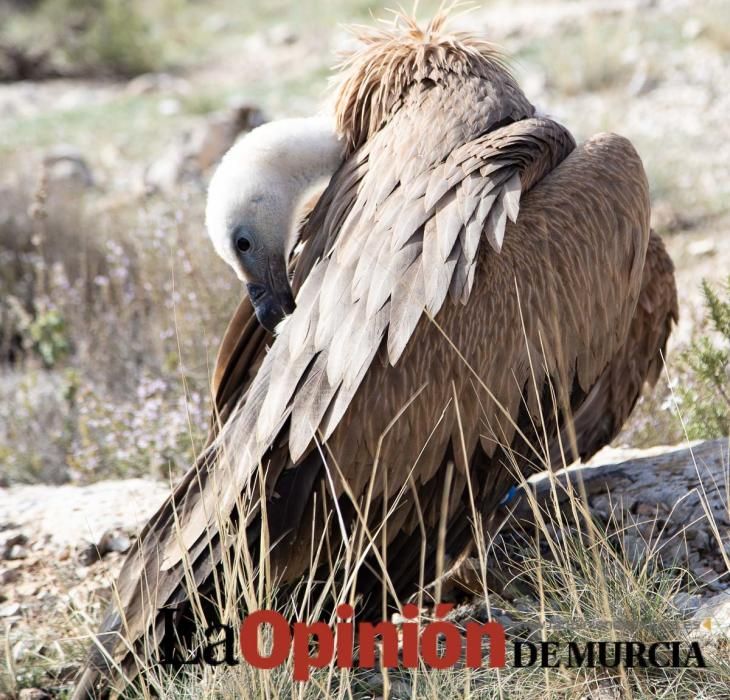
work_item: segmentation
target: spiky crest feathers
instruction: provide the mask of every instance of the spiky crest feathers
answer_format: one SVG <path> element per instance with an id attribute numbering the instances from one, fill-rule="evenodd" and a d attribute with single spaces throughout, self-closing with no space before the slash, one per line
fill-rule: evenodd
<path id="1" fill-rule="evenodd" d="M 393 23 L 386 27 L 351 26 L 350 30 L 359 42 L 359 46 L 345 57 L 339 65 L 335 102 L 335 118 L 338 131 L 344 138 L 349 149 L 354 151 L 378 131 L 397 107 L 405 93 L 412 84 L 427 78 L 436 79 L 445 72 L 461 75 L 473 74 L 484 77 L 499 70 L 509 75 L 505 54 L 494 44 L 466 32 L 445 30 L 454 6 L 442 10 L 422 29 L 415 18 L 402 12 L 395 12 Z"/>

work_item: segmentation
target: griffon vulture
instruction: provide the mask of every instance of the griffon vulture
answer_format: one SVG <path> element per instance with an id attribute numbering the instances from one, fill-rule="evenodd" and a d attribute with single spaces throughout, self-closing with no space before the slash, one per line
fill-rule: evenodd
<path id="1" fill-rule="evenodd" d="M 244 529 L 250 551 L 257 551 L 265 516 L 271 545 L 269 564 L 284 587 L 311 573 L 311 545 L 326 539 L 334 549 L 356 521 L 357 505 L 369 498 L 368 525 L 377 530 L 388 508 L 388 523 L 378 536 L 387 547 L 388 590 L 399 596 L 411 595 L 419 580 L 419 565 L 433 579 L 441 513 L 446 514 L 442 550 L 454 559 L 472 543 L 472 500 L 485 523 L 517 477 L 511 463 L 527 474 L 543 454 L 558 461 L 561 447 L 586 459 L 616 436 L 646 382 L 655 382 L 677 307 L 672 265 L 659 238 L 649 229 L 649 191 L 641 160 L 627 139 L 601 133 L 578 147 L 564 126 L 538 115 L 492 45 L 474 36 L 446 31 L 441 14 L 424 30 L 403 16 L 391 30 L 362 30 L 360 47 L 342 66 L 333 129 L 320 119 L 273 123 L 251 133 L 226 156 L 210 187 L 206 224 L 217 251 L 247 284 L 250 298 L 243 300 L 230 323 L 220 351 L 213 385 L 217 414 L 209 448 L 143 530 L 117 581 L 119 595 L 102 626 L 98 643 L 74 697 L 84 697 L 109 667 L 108 654 L 130 678 L 138 672 L 129 649 L 142 653 L 142 638 L 153 629 L 159 645 L 165 634 L 160 609 L 175 605 L 184 611 L 190 587 L 209 591 L 233 531 Z M 358 584 L 365 611 L 382 588 L 378 562 L 371 565 Z M 295 219 L 298 206 L 322 177 L 330 182 L 301 226 Z M 291 288 L 285 265 L 290 256 L 294 270 Z M 221 533 L 220 513 L 229 526 Z"/>

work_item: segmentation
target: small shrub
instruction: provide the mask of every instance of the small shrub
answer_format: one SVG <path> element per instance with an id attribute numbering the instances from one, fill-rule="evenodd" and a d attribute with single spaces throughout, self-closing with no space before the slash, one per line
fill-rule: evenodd
<path id="1" fill-rule="evenodd" d="M 65 321 L 57 310 L 51 309 L 38 314 L 29 326 L 28 330 L 34 349 L 40 357 L 45 367 L 49 368 L 54 366 L 57 362 L 68 354 L 70 348 Z"/>
<path id="2" fill-rule="evenodd" d="M 166 480 L 183 472 L 192 464 L 196 451 L 202 444 L 208 409 L 205 396 L 195 391 L 187 396 L 180 394 L 180 385 L 147 375 L 140 377 L 135 397 L 125 401 L 110 401 L 108 396 L 86 381 L 76 385 L 73 437 L 67 460 L 73 478 L 85 480 L 114 477 L 127 478 L 134 476 L 156 476 Z"/>
<path id="3" fill-rule="evenodd" d="M 726 436 L 730 433 L 730 276 L 727 281 L 718 292 L 705 280 L 702 284 L 707 314 L 705 333 L 693 341 L 689 348 L 682 354 L 680 362 L 690 373 L 690 379 L 678 388 L 681 412 L 685 419 L 688 435 L 692 440 Z"/>

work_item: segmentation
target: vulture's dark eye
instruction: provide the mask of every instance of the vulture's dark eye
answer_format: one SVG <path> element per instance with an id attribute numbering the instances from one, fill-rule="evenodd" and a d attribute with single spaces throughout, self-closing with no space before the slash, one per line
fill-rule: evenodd
<path id="1" fill-rule="evenodd" d="M 239 252 L 245 253 L 251 249 L 251 243 L 249 239 L 243 236 L 239 236 L 236 240 L 236 246 Z"/>

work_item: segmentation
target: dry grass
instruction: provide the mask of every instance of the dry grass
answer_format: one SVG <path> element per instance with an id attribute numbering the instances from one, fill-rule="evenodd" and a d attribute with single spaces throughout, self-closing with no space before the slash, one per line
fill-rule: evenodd
<path id="1" fill-rule="evenodd" d="M 390 670 L 386 677 L 376 672 L 339 670 L 333 664 L 313 672 L 312 680 L 304 685 L 292 681 L 292 660 L 271 672 L 261 672 L 249 667 L 206 669 L 202 674 L 185 672 L 175 675 L 153 667 L 144 675 L 143 688 L 129 697 L 145 697 L 154 690 L 169 698 L 269 697 L 274 698 L 364 698 L 383 693 L 390 698 L 582 698 L 603 692 L 602 697 L 660 698 L 721 697 L 730 690 L 730 664 L 721 651 L 705 649 L 709 669 L 516 669 L 508 667 L 502 671 L 436 671 L 427 668 Z M 629 640 L 651 642 L 659 640 L 687 640 L 690 629 L 674 602 L 677 593 L 688 588 L 686 572 L 661 570 L 652 551 L 637 561 L 616 546 L 615 537 L 593 528 L 585 506 L 576 494 L 572 503 L 579 521 L 563 522 L 560 529 L 545 521 L 519 554 L 506 552 L 519 576 L 540 593 L 528 606 L 506 611 L 526 629 L 516 638 L 548 641 Z M 218 593 L 225 604 L 224 618 L 236 625 L 240 613 L 232 603 L 238 599 L 234 581 L 242 582 L 247 609 L 270 608 L 276 596 L 270 580 L 261 585 L 257 563 L 241 561 L 237 573 L 229 570 Z M 274 607 L 290 620 L 321 620 L 323 598 L 306 596 L 295 610 L 290 603 L 275 602 Z M 339 558 L 332 581 L 357 576 L 351 564 Z M 546 560 L 538 544 L 549 541 L 555 557 Z M 337 591 L 337 600 L 348 600 L 347 588 Z M 484 587 L 493 605 L 500 601 Z M 356 547 L 359 537 L 354 533 L 349 545 Z"/>
<path id="2" fill-rule="evenodd" d="M 313 671 L 309 683 L 292 682 L 292 657 L 274 671 L 259 671 L 243 663 L 235 668 L 209 667 L 174 672 L 148 665 L 127 697 L 208 698 L 249 697 L 284 698 L 340 698 L 531 698 L 720 698 L 730 693 L 730 662 L 726 656 L 727 639 L 702 647 L 708 668 L 518 668 L 511 667 L 511 640 L 552 641 L 628 640 L 649 643 L 662 640 L 688 641 L 695 630 L 688 623 L 688 614 L 677 606 L 678 594 L 699 590 L 686 570 L 666 568 L 658 554 L 660 527 L 650 528 L 657 536 L 646 538 L 646 531 L 617 509 L 608 523 L 596 522 L 580 489 L 567 488 L 567 506 L 558 507 L 558 497 L 565 495 L 566 486 L 551 475 L 549 497 L 537 503 L 529 487 L 524 488 L 536 527 L 525 530 L 521 547 L 492 551 L 496 540 L 487 536 L 472 501 L 472 515 L 477 583 L 474 593 L 481 614 L 491 617 L 493 608 L 503 611 L 515 622 L 508 632 L 507 668 L 497 671 L 489 669 L 436 671 L 422 664 L 416 669 L 338 669 L 334 662 Z M 344 545 L 330 551 L 328 538 L 312 543 L 310 571 L 326 569 L 324 581 L 304 580 L 294 595 L 282 600 L 268 565 L 269 542 L 266 527 L 259 546 L 251 552 L 242 531 L 232 530 L 226 513 L 218 513 L 218 528 L 233 538 L 212 595 L 221 620 L 237 628 L 245 611 L 276 609 L 288 620 L 335 622 L 331 603 L 356 603 L 355 585 L 366 557 L 382 570 L 383 586 L 389 589 L 388 576 L 381 563 L 388 558 L 381 534 L 398 503 L 389 504 L 388 515 L 373 528 L 367 499 L 355 503 L 358 515 L 352 531 L 347 533 Z M 489 557 L 498 558 L 502 567 L 531 594 L 509 603 L 488 582 Z M 433 590 L 422 581 L 415 599 L 423 613 L 422 624 L 432 619 Z M 200 630 L 208 625 L 202 614 L 203 602 L 195 586 L 187 589 Z M 717 524 L 709 507 L 704 508 L 718 547 L 728 549 L 730 541 Z M 263 503 L 255 494 L 238 500 L 240 513 L 254 513 Z M 145 659 L 154 654 L 159 645 L 152 638 L 145 640 Z M 410 498 L 412 494 L 405 486 L 397 498 Z M 638 549 L 627 544 L 638 538 L 645 544 Z M 376 459 L 370 480 L 379 478 Z M 699 487 L 702 504 L 708 500 L 703 486 Z M 547 448 L 534 444 L 537 455 Z M 326 469 L 336 471 L 337 464 L 327 464 Z M 702 467 L 698 465 L 698 476 L 702 485 Z M 436 570 L 444 571 L 443 559 Z M 730 479 L 730 461 L 725 469 Z"/>

